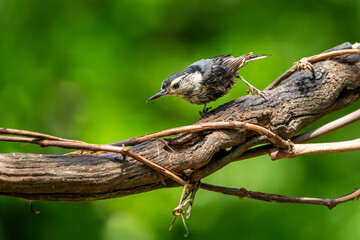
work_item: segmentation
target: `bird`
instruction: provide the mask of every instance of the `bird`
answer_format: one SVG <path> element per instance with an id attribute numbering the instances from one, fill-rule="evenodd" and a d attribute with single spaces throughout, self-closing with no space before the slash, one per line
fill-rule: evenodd
<path id="1" fill-rule="evenodd" d="M 235 58 L 232 54 L 218 55 L 210 58 L 198 60 L 187 67 L 185 70 L 171 74 L 163 81 L 159 92 L 149 98 L 148 101 L 156 99 L 167 95 L 178 96 L 193 104 L 204 104 L 203 109 L 200 113 L 201 116 L 205 116 L 211 108 L 206 108 L 207 103 L 214 101 L 228 93 L 232 88 L 236 82 L 235 78 L 238 78 L 248 85 L 249 88 L 248 93 L 254 92 L 264 97 L 263 92 L 259 90 L 249 83 L 239 75 L 238 70 L 244 66 L 249 62 L 271 56 L 266 54 L 255 55 L 251 52 Z"/>

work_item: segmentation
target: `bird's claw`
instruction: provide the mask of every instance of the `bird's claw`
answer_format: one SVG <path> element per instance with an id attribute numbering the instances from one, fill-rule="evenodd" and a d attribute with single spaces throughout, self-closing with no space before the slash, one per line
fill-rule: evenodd
<path id="1" fill-rule="evenodd" d="M 266 101 L 267 99 L 265 95 L 266 93 L 262 91 L 261 91 L 258 89 L 252 86 L 250 86 L 248 91 L 247 92 L 248 94 L 255 93 L 259 95 L 265 99 Z"/>
<path id="2" fill-rule="evenodd" d="M 295 67 L 296 67 L 297 71 L 306 70 L 304 69 L 309 69 L 310 71 L 314 73 L 315 68 L 314 67 L 307 59 L 308 58 L 302 58 L 302 59 L 294 63 Z"/>
<path id="3" fill-rule="evenodd" d="M 237 77 L 241 79 L 249 88 L 247 92 L 248 94 L 255 93 L 256 93 L 261 96 L 266 100 L 267 100 L 265 96 L 265 93 L 262 91 L 261 91 L 249 83 L 242 77 L 238 74 Z"/>
<path id="4" fill-rule="evenodd" d="M 212 108 L 213 107 L 206 107 L 208 108 L 204 107 L 202 111 L 199 111 L 200 116 L 204 118 L 207 117 L 209 112 Z"/>

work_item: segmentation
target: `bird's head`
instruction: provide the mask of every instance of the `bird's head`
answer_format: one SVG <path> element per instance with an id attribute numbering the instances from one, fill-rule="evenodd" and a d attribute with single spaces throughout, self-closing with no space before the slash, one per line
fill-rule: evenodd
<path id="1" fill-rule="evenodd" d="M 191 84 L 189 80 L 189 73 L 188 73 L 184 71 L 180 71 L 182 72 L 177 72 L 172 74 L 163 81 L 160 92 L 159 92 L 148 99 L 149 100 L 147 101 L 156 99 L 167 95 L 182 96 L 184 92 L 188 91 L 192 88 Z"/>

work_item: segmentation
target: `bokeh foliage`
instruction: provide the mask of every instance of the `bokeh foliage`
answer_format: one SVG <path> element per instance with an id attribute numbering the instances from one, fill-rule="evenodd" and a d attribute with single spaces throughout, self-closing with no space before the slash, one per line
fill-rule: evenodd
<path id="1" fill-rule="evenodd" d="M 285 1 L 213 0 L 204 1 L 128 0 L 50 0 L 0 0 L 0 127 L 26 129 L 94 143 L 112 142 L 164 129 L 193 123 L 199 118 L 198 112 L 201 108 L 174 97 L 167 97 L 145 104 L 146 99 L 159 90 L 161 81 L 173 72 L 181 70 L 191 63 L 199 59 L 227 53 L 239 55 L 252 51 L 256 54 L 272 54 L 271 58 L 259 61 L 241 70 L 242 76 L 259 88 L 263 88 L 301 57 L 312 55 L 346 41 L 353 42 L 359 41 L 360 4 L 358 0 Z M 170 233 L 168 228 L 172 218 L 171 211 L 178 202 L 181 189 L 166 189 L 123 198 L 87 203 L 35 202 L 35 208 L 41 211 L 40 215 L 30 214 L 27 201 L 0 197 L 0 239 L 183 239 L 184 229 L 179 219 Z M 349 202 L 330 211 L 323 207 L 266 203 L 253 200 L 244 200 L 209 192 L 199 191 L 191 217 L 187 222 L 191 239 L 241 238 L 246 239 L 302 239 L 306 237 L 334 239 L 358 239 L 360 234 L 359 202 Z M 231 164 L 204 181 L 211 183 L 294 196 L 337 197 L 359 187 L 359 152 L 327 154 L 271 162 L 267 156 Z M 65 153 L 63 149 L 49 148 L 43 149 L 28 144 L 0 143 L 0 152 Z M 359 127 L 357 123 L 317 140 L 330 142 L 358 138 Z M 211 104 L 213 108 L 247 93 L 246 86 L 239 82 L 228 95 Z M 357 103 L 351 107 L 330 115 L 309 129 L 359 108 Z"/>

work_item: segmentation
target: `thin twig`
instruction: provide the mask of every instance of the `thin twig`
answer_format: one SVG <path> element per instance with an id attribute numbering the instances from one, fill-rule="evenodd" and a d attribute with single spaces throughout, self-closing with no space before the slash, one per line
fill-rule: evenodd
<path id="1" fill-rule="evenodd" d="M 201 183 L 200 181 L 196 183 L 191 191 L 191 195 L 189 201 L 188 199 L 189 204 L 188 208 L 186 212 L 186 218 L 189 218 L 191 213 L 192 207 L 194 202 L 195 196 L 200 187 Z"/>
<path id="2" fill-rule="evenodd" d="M 35 214 L 40 214 L 40 211 L 37 211 L 33 209 L 33 204 L 32 200 L 29 200 L 30 207 L 30 211 Z"/>
<path id="3" fill-rule="evenodd" d="M 245 129 L 255 131 L 268 137 L 269 140 L 276 146 L 282 148 L 288 148 L 291 144 L 291 143 L 283 139 L 276 134 L 269 130 L 261 126 L 249 123 L 237 121 L 229 121 L 225 122 L 215 122 L 184 126 L 170 129 L 150 134 L 143 136 L 109 144 L 109 145 L 116 146 L 121 145 L 125 142 L 129 143 L 130 142 L 134 144 L 138 144 L 142 142 L 159 138 L 173 135 L 181 133 L 192 132 L 198 132 L 210 130 L 229 129 Z"/>
<path id="4" fill-rule="evenodd" d="M 291 67 L 282 74 L 274 81 L 263 90 L 264 91 L 266 91 L 271 90 L 275 88 L 285 79 L 291 76 L 297 69 L 295 65 L 294 65 Z"/>
<path id="5" fill-rule="evenodd" d="M 191 185 L 190 185 L 188 181 L 187 181 L 183 188 L 183 190 L 180 198 L 179 205 L 175 208 L 174 208 L 172 212 L 174 216 L 174 218 L 171 224 L 169 231 L 170 231 L 175 221 L 178 216 L 182 216 L 183 218 L 184 212 L 184 207 L 188 206 L 185 216 L 188 219 L 190 216 L 195 197 L 196 194 L 200 187 L 200 181 L 195 184 Z M 191 194 L 190 198 L 186 201 L 187 197 Z"/>
<path id="6" fill-rule="evenodd" d="M 360 138 L 348 141 L 325 143 L 303 144 L 294 144 L 291 151 L 284 151 L 280 149 L 274 149 L 270 150 L 270 156 L 272 160 L 276 160 L 284 158 L 292 158 L 304 155 L 315 154 L 327 153 L 344 152 L 360 150 Z"/>
<path id="7" fill-rule="evenodd" d="M 29 137 L 44 139 L 51 140 L 65 141 L 76 142 L 81 142 L 81 141 L 65 139 L 50 135 L 31 131 L 14 129 L 8 128 L 0 128 L 0 134 L 3 135 L 15 135 Z"/>
<path id="8" fill-rule="evenodd" d="M 176 208 L 173 209 L 172 213 L 174 216 L 173 222 L 172 220 L 169 230 L 169 232 L 172 228 L 173 224 L 174 224 L 177 217 L 182 215 L 184 214 L 183 209 L 184 205 L 183 207 L 184 198 L 185 200 L 189 194 L 189 181 L 186 181 L 183 187 L 182 193 L 180 197 L 179 204 Z"/>
<path id="9" fill-rule="evenodd" d="M 302 134 L 298 135 L 290 140 L 294 143 L 302 143 L 322 136 L 330 133 L 346 126 L 350 124 L 360 120 L 360 109 L 359 109 L 355 111 L 342 117 L 324 125 L 320 127 Z"/>
<path id="10" fill-rule="evenodd" d="M 336 50 L 328 52 L 321 53 L 310 57 L 302 58 L 304 59 L 308 62 L 312 63 L 315 62 L 320 61 L 318 60 L 323 60 L 330 57 L 338 56 L 348 54 L 360 54 L 360 49 L 344 49 L 340 50 Z"/>
<path id="11" fill-rule="evenodd" d="M 360 195 L 360 188 L 355 189 L 355 191 L 342 197 L 334 199 L 329 198 L 325 199 L 318 198 L 298 197 L 290 197 L 281 195 L 251 191 L 244 188 L 230 188 L 212 185 L 211 184 L 201 183 L 200 188 L 215 192 L 223 193 L 223 194 L 236 196 L 242 198 L 248 198 L 260 200 L 269 202 L 286 203 L 308 204 L 317 205 L 322 205 L 327 206 L 330 210 L 337 205 L 343 203 L 353 200 L 357 200 Z"/>
<path id="12" fill-rule="evenodd" d="M 280 76 L 262 91 L 265 91 L 270 90 L 275 88 L 278 85 L 285 79 L 292 75 L 297 69 L 298 71 L 298 67 L 297 63 L 303 63 L 305 66 L 308 62 L 310 64 L 327 58 L 346 54 L 360 54 L 360 49 L 344 49 L 342 50 L 338 50 L 327 52 L 312 56 L 303 58 L 290 68 Z"/>

